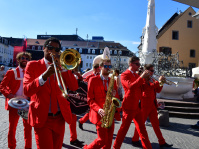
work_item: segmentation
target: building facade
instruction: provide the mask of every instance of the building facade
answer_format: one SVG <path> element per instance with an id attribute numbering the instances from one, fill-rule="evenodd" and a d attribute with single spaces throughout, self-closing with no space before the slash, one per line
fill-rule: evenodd
<path id="1" fill-rule="evenodd" d="M 88 68 L 92 69 L 93 59 L 98 55 L 102 54 L 105 47 L 108 47 L 110 51 L 112 63 L 115 69 L 116 68 L 124 69 L 122 68 L 128 66 L 128 62 L 130 55 L 131 57 L 133 53 L 125 47 L 119 43 L 102 41 L 84 40 L 80 41 L 81 40 L 76 41 L 72 41 L 60 40 L 61 41 L 62 51 L 63 51 L 66 49 L 74 49 L 78 51 L 81 55 L 82 61 L 80 65 L 81 70 L 85 70 Z M 46 39 L 27 39 L 27 47 L 26 51 L 32 53 L 32 59 L 36 59 L 35 60 L 39 59 L 43 57 L 43 46 Z"/>
<path id="2" fill-rule="evenodd" d="M 178 52 L 179 54 L 179 60 L 182 61 L 182 66 L 190 68 L 190 69 L 195 67 L 199 65 L 199 41 L 198 43 L 199 35 L 199 20 L 192 16 L 196 13 L 191 6 L 187 10 L 181 13 L 175 13 L 163 26 L 159 31 L 157 37 L 157 42 L 158 40 L 157 46 L 157 50 L 158 52 L 162 52 L 166 54 L 174 54 Z"/>
<path id="3" fill-rule="evenodd" d="M 13 60 L 14 47 L 10 45 L 10 41 L 5 38 L 1 37 L 0 38 L 0 63 L 5 65 L 8 66 L 12 66 Z"/>

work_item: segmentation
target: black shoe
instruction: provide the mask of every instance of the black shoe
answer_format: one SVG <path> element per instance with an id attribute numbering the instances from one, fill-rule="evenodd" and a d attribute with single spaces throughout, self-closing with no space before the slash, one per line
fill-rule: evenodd
<path id="1" fill-rule="evenodd" d="M 82 130 L 83 130 L 83 123 L 82 125 L 78 119 L 79 128 Z"/>
<path id="2" fill-rule="evenodd" d="M 83 146 L 84 141 L 80 141 L 77 139 L 74 141 L 70 141 L 70 144 L 78 147 L 83 147 L 84 145 Z"/>
<path id="3" fill-rule="evenodd" d="M 196 125 L 192 125 L 191 128 L 194 129 L 199 129 L 199 127 L 196 123 Z"/>
<path id="4" fill-rule="evenodd" d="M 141 145 L 140 141 L 132 141 L 132 145 L 135 147 L 141 147 L 142 149 L 142 143 Z"/>
<path id="5" fill-rule="evenodd" d="M 165 144 L 160 145 L 160 148 L 165 147 L 172 147 L 173 145 L 174 144 L 169 144 L 165 143 Z"/>

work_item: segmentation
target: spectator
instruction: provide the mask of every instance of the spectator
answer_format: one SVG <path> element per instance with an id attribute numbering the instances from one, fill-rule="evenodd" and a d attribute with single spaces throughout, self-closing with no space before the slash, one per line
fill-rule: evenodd
<path id="1" fill-rule="evenodd" d="M 3 79 L 5 75 L 5 69 L 4 65 L 1 65 L 0 70 L 0 84 Z"/>
<path id="2" fill-rule="evenodd" d="M 115 78 L 118 90 L 118 93 L 120 97 L 120 100 L 124 99 L 123 98 L 122 89 L 123 89 L 120 78 L 119 72 L 120 71 L 116 69 L 115 72 L 116 80 Z"/>

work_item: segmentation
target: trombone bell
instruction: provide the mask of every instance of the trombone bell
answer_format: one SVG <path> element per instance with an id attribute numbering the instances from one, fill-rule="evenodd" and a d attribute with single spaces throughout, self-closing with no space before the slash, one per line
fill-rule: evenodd
<path id="1" fill-rule="evenodd" d="M 74 49 L 67 49 L 61 53 L 60 58 L 60 63 L 62 67 L 68 70 L 71 70 L 77 67 L 81 62 L 81 56 L 79 52 Z"/>

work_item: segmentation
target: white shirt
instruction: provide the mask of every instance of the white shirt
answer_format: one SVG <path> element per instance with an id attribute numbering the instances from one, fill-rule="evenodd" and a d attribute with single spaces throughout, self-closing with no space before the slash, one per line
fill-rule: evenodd
<path id="1" fill-rule="evenodd" d="M 20 86 L 17 92 L 16 91 L 16 96 L 19 96 L 28 97 L 24 95 L 23 88 L 23 80 L 21 80 Z M 20 78 L 24 78 L 24 74 L 23 70 L 19 65 Z"/>
<path id="2" fill-rule="evenodd" d="M 131 70 L 130 69 L 129 67 L 129 69 L 133 75 L 135 76 L 134 73 L 137 73 Z"/>

